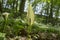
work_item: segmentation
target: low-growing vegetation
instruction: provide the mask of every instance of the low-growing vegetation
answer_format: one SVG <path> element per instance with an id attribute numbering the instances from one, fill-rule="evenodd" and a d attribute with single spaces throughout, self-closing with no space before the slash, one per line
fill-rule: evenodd
<path id="1" fill-rule="evenodd" d="M 58 0 L 33 0 L 35 1 L 27 0 L 10 0 L 12 1 L 8 0 L 1 0 L 0 3 L 0 40 L 60 40 L 60 1 Z M 37 8 L 38 4 L 39 5 L 42 4 L 42 8 L 40 9 L 38 6 L 38 11 Z M 27 4 L 28 4 L 26 7 L 25 3 L 26 5 L 26 1 L 28 1 Z M 27 6 L 27 10 L 26 12 L 26 8 Z M 37 11 L 37 13 L 35 12 Z M 41 13 L 40 11 L 41 10 Z M 39 14 L 38 12 L 39 11 Z"/>

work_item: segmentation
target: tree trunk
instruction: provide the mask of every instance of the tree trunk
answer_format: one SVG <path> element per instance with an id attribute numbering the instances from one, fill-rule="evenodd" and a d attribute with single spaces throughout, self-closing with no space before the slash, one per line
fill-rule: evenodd
<path id="1" fill-rule="evenodd" d="M 50 4 L 51 2 L 50 7 L 50 12 L 49 16 L 49 20 L 52 24 L 53 18 L 53 0 L 51 0 Z"/>
<path id="2" fill-rule="evenodd" d="M 59 6 L 56 11 L 56 25 L 58 20 L 59 14 Z"/>
<path id="3" fill-rule="evenodd" d="M 24 12 L 24 10 L 25 2 L 26 0 L 21 0 L 19 10 L 20 15 L 21 17 Z"/>
<path id="4" fill-rule="evenodd" d="M 12 7 L 14 11 L 15 0 L 13 2 L 13 7 Z"/>
<path id="5" fill-rule="evenodd" d="M 3 0 L 0 2 L 0 13 L 2 13 L 2 12 Z"/>
<path id="6" fill-rule="evenodd" d="M 47 5 L 46 12 L 47 16 L 46 17 L 46 23 L 48 23 L 48 17 L 47 17 L 49 14 L 49 4 L 46 0 Z"/>
<path id="7" fill-rule="evenodd" d="M 0 1 L 0 12 L 2 12 L 2 6 Z"/>
<path id="8" fill-rule="evenodd" d="M 16 2 L 16 11 L 17 13 L 18 2 L 18 0 Z"/>

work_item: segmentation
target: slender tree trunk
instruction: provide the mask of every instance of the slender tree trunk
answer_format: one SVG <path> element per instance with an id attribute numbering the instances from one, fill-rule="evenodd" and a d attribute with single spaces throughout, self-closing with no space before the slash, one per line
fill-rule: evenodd
<path id="1" fill-rule="evenodd" d="M 24 13 L 24 9 L 25 3 L 26 0 L 21 0 L 19 10 L 20 16 Z"/>
<path id="2" fill-rule="evenodd" d="M 50 5 L 50 12 L 49 16 L 49 20 L 52 24 L 53 18 L 53 0 L 51 0 Z"/>
<path id="3" fill-rule="evenodd" d="M 3 1 L 3 0 L 0 2 L 0 12 L 2 13 Z"/>
<path id="4" fill-rule="evenodd" d="M 18 2 L 18 0 L 16 2 L 16 11 L 17 13 Z"/>
<path id="5" fill-rule="evenodd" d="M 56 11 L 56 25 L 58 20 L 59 14 L 59 6 Z"/>
<path id="6" fill-rule="evenodd" d="M 40 13 L 42 19 L 43 10 L 44 9 L 42 9 Z M 43 8 L 43 4 L 42 3 L 42 8 Z"/>
<path id="7" fill-rule="evenodd" d="M 15 6 L 16 0 L 14 0 L 12 4 L 13 4 L 12 7 L 12 11 L 14 15 L 15 13 Z"/>
<path id="8" fill-rule="evenodd" d="M 0 12 L 2 12 L 2 3 L 0 1 Z"/>
<path id="9" fill-rule="evenodd" d="M 46 0 L 47 5 L 46 12 L 47 16 L 46 17 L 46 23 L 48 23 L 48 19 L 49 11 L 49 4 Z"/>
<path id="10" fill-rule="evenodd" d="M 14 10 L 15 1 L 13 1 L 13 7 L 12 7 Z"/>

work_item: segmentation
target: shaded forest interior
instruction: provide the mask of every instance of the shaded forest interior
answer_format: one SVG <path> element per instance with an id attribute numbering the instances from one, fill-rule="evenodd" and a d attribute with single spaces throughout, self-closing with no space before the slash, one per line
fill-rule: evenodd
<path id="1" fill-rule="evenodd" d="M 30 40 L 28 39 L 33 40 L 60 40 L 60 0 L 0 0 L 0 38 L 1 36 L 0 40 L 9 40 L 7 39 L 12 40 L 12 39 L 15 40 L 20 40 L 18 39 L 25 40 Z"/>

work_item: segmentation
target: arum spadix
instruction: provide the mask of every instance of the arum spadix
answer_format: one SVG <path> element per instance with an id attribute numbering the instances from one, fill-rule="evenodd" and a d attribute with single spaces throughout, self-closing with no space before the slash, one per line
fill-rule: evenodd
<path id="1" fill-rule="evenodd" d="M 27 17 L 27 21 L 28 25 L 32 25 L 34 22 L 34 12 L 31 4 L 29 4 L 28 8 Z"/>

